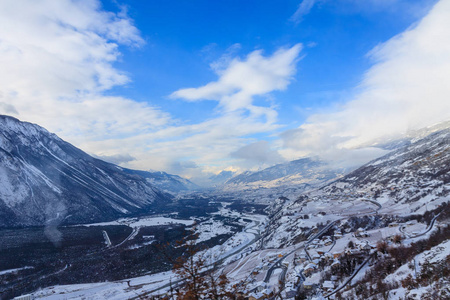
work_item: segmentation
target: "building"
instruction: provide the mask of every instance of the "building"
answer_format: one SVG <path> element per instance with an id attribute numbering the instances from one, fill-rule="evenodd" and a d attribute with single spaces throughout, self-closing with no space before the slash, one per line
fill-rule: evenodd
<path id="1" fill-rule="evenodd" d="M 333 282 L 331 281 L 324 281 L 324 283 L 322 285 L 322 289 L 325 291 L 329 291 L 333 289 L 334 289 L 335 286 Z"/>
<path id="2" fill-rule="evenodd" d="M 313 283 L 309 281 L 305 281 L 304 283 L 303 281 L 303 287 L 306 289 L 311 289 L 315 286 L 314 285 Z"/>
<path id="3" fill-rule="evenodd" d="M 311 263 L 309 264 L 305 267 L 304 272 L 303 270 L 305 276 L 309 276 L 312 272 L 313 273 L 316 268 L 317 267 L 313 264 Z"/>
<path id="4" fill-rule="evenodd" d="M 360 233 L 360 237 L 368 237 L 371 235 L 366 231 L 364 231 Z"/>
<path id="5" fill-rule="evenodd" d="M 339 239 L 343 237 L 344 236 L 340 233 L 335 233 L 334 236 L 335 239 Z"/>
<path id="6" fill-rule="evenodd" d="M 321 260 L 326 262 L 331 260 L 333 259 L 333 255 L 329 253 L 325 253 L 322 257 L 321 255 Z"/>
<path id="7" fill-rule="evenodd" d="M 248 299 L 251 300 L 259 300 L 266 299 L 264 295 L 262 293 L 258 292 L 252 292 L 254 293 L 250 293 Z"/>
<path id="8" fill-rule="evenodd" d="M 367 233 L 364 229 L 360 228 L 359 228 L 355 231 L 354 236 L 357 237 L 368 237 L 370 236 L 368 232 Z"/>
<path id="9" fill-rule="evenodd" d="M 372 248 L 367 241 L 365 244 L 360 245 L 360 249 L 364 251 L 370 251 Z"/>
<path id="10" fill-rule="evenodd" d="M 333 242 L 331 239 L 328 239 L 324 241 L 324 245 L 327 246 L 331 245 Z"/>
<path id="11" fill-rule="evenodd" d="M 340 266 L 340 261 L 338 260 L 334 260 L 332 264 L 331 263 L 331 268 L 335 269 L 333 268 L 339 268 Z"/>
<path id="12" fill-rule="evenodd" d="M 345 252 L 347 255 L 357 255 L 361 253 L 360 250 L 356 249 L 346 249 Z"/>
<path id="13" fill-rule="evenodd" d="M 255 289 L 257 292 L 261 292 L 262 291 L 266 288 L 265 285 L 260 285 L 255 288 Z"/>
<path id="14" fill-rule="evenodd" d="M 289 290 L 291 291 L 287 291 L 285 294 L 284 300 L 285 299 L 295 299 L 297 292 L 294 290 Z"/>
<path id="15" fill-rule="evenodd" d="M 305 254 L 300 254 L 297 258 L 296 260 L 298 261 L 296 262 L 300 264 L 306 261 L 307 259 L 306 255 Z"/>

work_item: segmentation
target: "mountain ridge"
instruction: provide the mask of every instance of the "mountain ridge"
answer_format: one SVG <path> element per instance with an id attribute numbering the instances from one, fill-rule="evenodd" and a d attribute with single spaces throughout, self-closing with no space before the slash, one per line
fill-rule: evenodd
<path id="1" fill-rule="evenodd" d="M 268 188 L 293 185 L 303 185 L 316 186 L 337 178 L 341 176 L 345 172 L 345 168 L 332 168 L 325 162 L 317 158 L 302 158 L 299 159 L 269 167 L 262 170 L 253 172 L 249 171 L 244 172 L 233 177 L 226 181 L 223 186 L 224 191 L 225 190 L 241 189 L 239 190 L 247 189 Z"/>
<path id="2" fill-rule="evenodd" d="M 129 174 L 120 167 L 92 157 L 69 143 L 65 142 L 56 135 L 35 124 L 20 121 L 13 117 L 0 115 L 0 226 L 36 226 L 56 223 L 71 224 L 110 220 L 120 217 L 153 212 L 157 207 L 171 201 L 173 196 L 160 190 L 138 174 Z"/>

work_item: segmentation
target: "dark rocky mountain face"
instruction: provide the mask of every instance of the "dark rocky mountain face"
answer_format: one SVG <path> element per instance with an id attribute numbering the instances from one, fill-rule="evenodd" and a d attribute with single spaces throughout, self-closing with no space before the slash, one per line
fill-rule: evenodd
<path id="1" fill-rule="evenodd" d="M 159 205 L 163 205 L 171 200 L 171 195 L 162 192 L 140 175 L 125 171 L 120 167 L 94 158 L 37 125 L 23 122 L 9 116 L 0 116 L 0 226 L 16 226 L 58 224 L 71 224 L 109 220 L 120 217 L 146 213 L 156 210 Z"/>

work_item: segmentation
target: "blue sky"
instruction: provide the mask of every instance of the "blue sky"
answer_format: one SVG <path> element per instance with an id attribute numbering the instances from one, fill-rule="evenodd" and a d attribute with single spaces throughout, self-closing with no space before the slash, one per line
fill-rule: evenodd
<path id="1" fill-rule="evenodd" d="M 372 4 L 358 5 L 353 1 L 339 1 L 335 4 L 330 1 L 319 2 L 300 20 L 294 20 L 294 14 L 302 1 L 278 1 L 275 6 L 273 1 L 103 1 L 105 9 L 116 11 L 124 6 L 147 44 L 139 49 L 122 48 L 123 57 L 116 67 L 128 72 L 132 80 L 130 84 L 117 87 L 110 92 L 114 95 L 124 95 L 138 101 L 149 101 L 163 108 L 177 118 L 194 122 L 208 117 L 214 108 L 214 103 L 203 102 L 193 105 L 182 101 L 168 102 L 166 97 L 179 88 L 200 86 L 217 78 L 210 66 L 224 55 L 243 57 L 254 50 L 261 49 L 268 56 L 281 47 L 288 47 L 301 42 L 305 48 L 300 55 L 305 57 L 297 64 L 299 70 L 294 76 L 294 80 L 284 92 L 275 92 L 272 96 L 279 105 L 279 116 L 286 126 L 299 126 L 313 109 L 319 109 L 344 97 L 360 82 L 364 73 L 372 63 L 366 55 L 371 49 L 406 29 L 426 13 L 434 1 L 409 1 L 393 4 Z"/>
<path id="2" fill-rule="evenodd" d="M 399 137 L 407 132 L 450 119 L 449 85 L 442 79 L 450 77 L 450 37 L 448 32 L 450 16 L 450 0 L 369 0 L 205 1 L 59 0 L 5 0 L 0 3 L 0 81 L 0 112 L 41 125 L 89 153 L 126 167 L 167 171 L 203 182 L 208 177 L 223 170 L 243 171 L 249 169 L 254 170 L 305 156 L 319 156 L 335 164 L 356 165 L 384 153 L 375 146 L 381 141 Z"/>

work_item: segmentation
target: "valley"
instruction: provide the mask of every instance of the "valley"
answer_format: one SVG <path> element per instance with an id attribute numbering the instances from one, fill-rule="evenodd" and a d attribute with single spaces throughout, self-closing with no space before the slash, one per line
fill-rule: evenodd
<path id="1" fill-rule="evenodd" d="M 13 267 L 26 269 L 15 271 L 16 281 L 29 281 L 33 273 L 39 273 L 40 282 L 47 282 L 48 286 L 32 294 L 37 298 L 50 299 L 86 297 L 120 299 L 139 299 L 143 297 L 160 297 L 168 294 L 171 288 L 183 286 L 165 255 L 182 255 L 176 242 L 193 233 L 199 234 L 196 242 L 202 245 L 202 251 L 196 255 L 206 259 L 207 268 L 226 275 L 230 282 L 242 286 L 242 292 L 256 299 L 292 299 L 296 297 L 315 298 L 348 299 L 358 285 L 389 253 L 398 247 L 403 249 L 419 244 L 428 244 L 436 246 L 450 238 L 450 206 L 445 203 L 422 215 L 403 215 L 378 213 L 384 208 L 364 200 L 351 204 L 344 202 L 332 205 L 328 202 L 302 202 L 300 211 L 279 209 L 297 201 L 280 199 L 274 205 L 268 206 L 264 215 L 230 209 L 231 202 L 221 202 L 219 209 L 208 216 L 193 216 L 189 219 L 179 219 L 159 216 L 124 219 L 111 222 L 59 228 L 64 237 L 58 252 L 66 253 L 65 257 L 83 255 L 82 262 L 92 264 L 92 269 L 84 265 L 79 269 L 81 277 L 77 278 L 77 265 L 82 263 L 73 258 L 48 269 L 49 275 L 32 264 L 37 260 L 31 259 Z M 30 241 L 41 238 L 36 231 L 24 229 L 24 237 Z M 112 245 L 107 245 L 100 231 L 107 231 Z M 86 276 L 92 274 L 96 269 L 106 281 Z M 70 247 L 76 239 L 80 248 L 85 245 L 84 252 Z M 449 249 L 445 246 L 436 252 L 444 258 Z M 398 286 L 391 296 L 405 294 Z M 346 214 L 333 214 L 337 211 L 346 211 Z M 170 244 L 162 249 L 156 245 Z"/>
<path id="2" fill-rule="evenodd" d="M 209 248 L 222 245 L 233 235 L 239 233 L 252 221 L 236 210 L 225 209 L 219 210 L 218 206 L 232 204 L 228 202 L 219 203 L 202 199 L 181 199 L 178 203 L 178 214 L 158 215 L 119 219 L 118 221 L 69 226 L 2 229 L 0 233 L 1 246 L 0 275 L 2 282 L 0 293 L 4 299 L 31 292 L 39 288 L 52 285 L 88 283 L 102 281 L 112 281 L 172 270 L 172 266 L 165 256 L 169 255 L 175 257 L 182 254 L 183 248 L 176 243 L 195 232 L 199 234 L 198 244 L 202 247 Z M 241 243 L 245 243 L 256 235 L 247 232 L 229 248 L 239 252 Z M 200 209 L 194 210 L 185 207 L 186 203 L 199 204 L 203 207 L 212 207 L 204 211 Z M 234 202 L 234 207 L 239 206 Z"/>
<path id="3" fill-rule="evenodd" d="M 36 299 L 176 299 L 175 294 L 188 290 L 192 279 L 202 283 L 203 298 L 220 288 L 229 294 L 222 299 L 423 299 L 436 296 L 444 298 L 450 294 L 448 276 L 432 276 L 433 272 L 448 275 L 450 254 L 448 244 L 450 237 L 450 129 L 438 129 L 401 143 L 386 154 L 355 169 L 334 169 L 316 158 L 302 159 L 235 176 L 212 189 L 201 189 L 181 177 L 161 172 L 134 171 L 95 159 L 36 125 L 21 122 L 4 116 L 0 176 L 2 188 L 0 192 L 0 252 L 0 294 L 2 299 L 10 299 L 23 295 Z M 30 141 L 43 140 L 36 149 Z"/>

